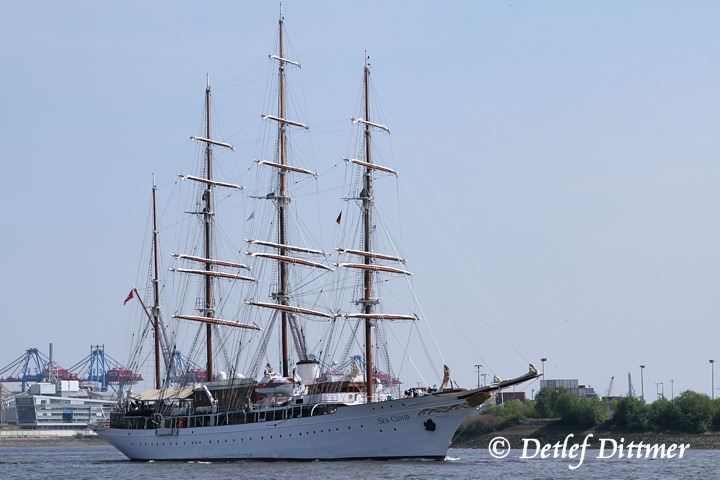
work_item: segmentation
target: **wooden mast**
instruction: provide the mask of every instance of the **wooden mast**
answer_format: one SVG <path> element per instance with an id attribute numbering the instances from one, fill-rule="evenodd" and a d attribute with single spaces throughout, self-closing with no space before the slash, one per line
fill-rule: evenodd
<path id="1" fill-rule="evenodd" d="M 213 258 L 211 250 L 211 226 L 213 212 L 212 197 L 212 184 L 208 183 L 203 195 L 204 203 L 204 228 L 205 258 L 209 259 Z M 213 381 L 212 333 L 212 323 L 206 323 L 206 377 L 207 381 Z M 212 275 L 206 275 L 204 281 L 204 305 L 203 314 L 205 317 L 212 318 L 214 313 L 212 298 Z M 205 96 L 206 110 L 206 138 L 211 140 L 210 121 L 210 93 L 211 91 L 208 78 Z M 212 151 L 209 141 L 206 145 L 206 179 L 211 182 L 212 180 Z M 205 265 L 205 271 L 212 271 L 212 263 L 208 262 Z"/>
<path id="2" fill-rule="evenodd" d="M 371 244 L 372 200 L 372 167 L 366 167 L 365 174 L 364 190 L 361 195 L 363 203 L 363 225 L 364 229 L 363 250 L 368 253 L 372 252 Z M 373 388 L 372 333 L 372 318 L 365 318 L 365 358 L 366 370 L 365 375 L 367 402 L 372 402 L 373 394 Z M 373 271 L 369 268 L 364 271 L 364 314 L 369 315 L 373 314 L 372 281 Z M 366 52 L 364 72 L 365 120 L 370 122 L 369 101 L 369 66 Z M 371 136 L 370 125 L 365 123 L 365 160 L 367 164 L 372 164 L 370 146 Z M 364 259 L 364 265 L 371 265 L 372 257 L 368 254 Z"/>
<path id="3" fill-rule="evenodd" d="M 307 262 L 287 256 L 289 251 L 296 251 L 325 255 L 322 251 L 296 247 L 288 243 L 287 212 L 291 199 L 288 195 L 287 184 L 287 174 L 293 172 L 317 176 L 314 172 L 288 165 L 287 144 L 287 125 L 308 129 L 307 125 L 286 118 L 285 86 L 286 64 L 301 67 L 300 63 L 284 58 L 284 21 L 281 8 L 279 20 L 279 48 L 278 55 L 271 54 L 267 57 L 278 61 L 278 99 L 277 116 L 265 114 L 261 115 L 262 118 L 272 120 L 278 123 L 278 129 L 275 156 L 275 162 L 256 160 L 257 164 L 270 166 L 278 170 L 277 184 L 273 186 L 274 192 L 263 197 L 254 197 L 274 200 L 277 211 L 277 242 L 248 240 L 249 243 L 267 246 L 278 249 L 278 255 L 262 254 L 247 252 L 247 254 L 277 260 L 277 287 L 270 293 L 274 303 L 272 308 L 280 311 L 280 356 L 282 376 L 290 377 L 289 339 L 288 324 L 292 313 L 298 310 L 289 303 L 289 263 L 325 268 L 314 262 Z M 270 306 L 251 301 L 249 305 Z"/>
<path id="4" fill-rule="evenodd" d="M 278 201 L 278 243 L 284 246 L 287 242 L 286 237 L 285 213 L 287 200 L 286 193 L 286 170 L 282 168 L 278 171 L 280 191 Z M 282 376 L 288 377 L 289 373 L 288 334 L 287 328 L 288 314 L 284 309 L 281 313 Z M 288 305 L 287 290 L 287 267 L 286 262 L 278 261 L 279 280 L 279 291 L 277 295 L 281 305 Z M 279 117 L 285 120 L 285 61 L 279 61 Z M 280 163 L 283 167 L 287 165 L 286 150 L 286 126 L 284 122 L 278 122 Z M 284 59 L 283 30 L 283 18 L 281 12 L 279 20 L 279 57 Z M 284 257 L 287 251 L 282 247 L 278 253 Z"/>
<path id="5" fill-rule="evenodd" d="M 159 303 L 159 286 L 158 263 L 158 235 L 156 205 L 156 186 L 153 178 L 152 200 L 153 204 L 153 252 L 154 270 L 153 287 L 154 295 L 153 318 L 154 340 L 155 374 L 155 389 L 161 389 L 160 359 L 160 340 L 159 317 L 160 306 Z"/>
<path id="6" fill-rule="evenodd" d="M 237 189 L 243 189 L 240 185 L 213 181 L 213 163 L 212 149 L 213 145 L 234 149 L 233 145 L 211 140 L 211 90 L 208 77 L 205 95 L 206 128 L 204 137 L 191 136 L 190 138 L 205 143 L 205 178 L 188 175 L 178 175 L 184 179 L 199 182 L 205 185 L 201 197 L 201 205 L 198 211 L 187 213 L 199 215 L 203 224 L 203 241 L 204 245 L 203 254 L 199 255 L 190 255 L 172 254 L 176 258 L 199 263 L 205 266 L 201 269 L 170 268 L 171 271 L 203 276 L 201 287 L 202 293 L 196 304 L 196 309 L 199 314 L 194 316 L 184 315 L 172 315 L 176 318 L 202 322 L 206 323 L 205 335 L 206 339 L 206 381 L 212 382 L 214 378 L 212 333 L 215 325 L 223 325 L 254 329 L 256 327 L 218 319 L 215 312 L 214 289 L 214 278 L 224 278 L 237 280 L 258 282 L 255 278 L 219 271 L 214 268 L 220 266 L 250 269 L 245 265 L 221 260 L 213 259 L 213 219 L 215 215 L 213 201 L 213 190 L 215 186 Z"/>

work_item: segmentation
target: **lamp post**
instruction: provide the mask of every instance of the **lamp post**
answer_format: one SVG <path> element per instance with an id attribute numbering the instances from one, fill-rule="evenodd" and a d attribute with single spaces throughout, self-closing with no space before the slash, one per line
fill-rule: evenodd
<path id="1" fill-rule="evenodd" d="M 711 365 L 711 386 L 712 384 L 711 396 L 714 401 L 715 398 L 714 393 L 715 389 L 714 384 L 714 366 L 715 360 L 712 359 L 708 361 Z"/>
<path id="2" fill-rule="evenodd" d="M 480 385 L 480 369 L 482 366 L 481 364 L 477 364 L 473 366 L 476 368 L 477 372 L 477 386 L 479 389 Z"/>
<path id="3" fill-rule="evenodd" d="M 646 365 L 640 365 L 641 373 L 641 397 L 644 401 L 644 378 L 643 373 L 645 366 Z"/>
<path id="4" fill-rule="evenodd" d="M 670 379 L 671 387 L 671 400 L 674 399 L 674 380 L 672 379 Z"/>
<path id="5" fill-rule="evenodd" d="M 542 366 L 542 374 L 544 378 L 545 372 L 545 363 L 547 360 L 547 358 L 545 357 L 543 358 L 541 358 Z"/>

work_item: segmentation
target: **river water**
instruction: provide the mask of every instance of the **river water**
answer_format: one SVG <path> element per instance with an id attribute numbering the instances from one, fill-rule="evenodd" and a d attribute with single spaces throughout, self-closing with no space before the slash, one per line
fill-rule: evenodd
<path id="1" fill-rule="evenodd" d="M 81 447 L 0 447 L 0 479 L 70 479 L 74 480 L 95 479 L 261 479 L 265 480 L 308 479 L 423 479 L 501 479 L 512 478 L 535 479 L 581 478 L 614 479 L 720 479 L 720 450 L 690 450 L 685 452 L 682 458 L 621 458 L 597 459 L 598 450 L 588 450 L 581 466 L 571 471 L 568 467 L 578 464 L 578 459 L 560 458 L 543 458 L 521 459 L 522 450 L 512 450 L 504 459 L 494 459 L 486 449 L 450 449 L 446 461 L 426 461 L 408 460 L 386 461 L 282 462 L 132 462 L 110 446 Z"/>

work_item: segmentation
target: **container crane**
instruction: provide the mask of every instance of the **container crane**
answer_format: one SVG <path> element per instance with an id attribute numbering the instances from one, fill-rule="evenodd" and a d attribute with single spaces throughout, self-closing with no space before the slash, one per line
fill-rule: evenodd
<path id="1" fill-rule="evenodd" d="M 104 391 L 107 387 L 114 384 L 123 385 L 136 383 L 143 380 L 141 374 L 132 371 L 127 369 L 109 355 L 105 353 L 104 345 L 91 345 L 90 354 L 76 364 L 72 366 L 70 370 L 79 372 L 80 379 L 90 382 L 98 382 Z"/>
<path id="2" fill-rule="evenodd" d="M 0 382 L 9 383 L 22 383 L 21 391 L 25 392 L 29 383 L 35 383 L 47 380 L 53 375 L 53 380 L 77 380 L 77 375 L 59 367 L 52 359 L 52 344 L 50 344 L 50 358 L 42 353 L 35 347 L 27 349 L 25 353 L 4 367 L 0 368 Z"/>

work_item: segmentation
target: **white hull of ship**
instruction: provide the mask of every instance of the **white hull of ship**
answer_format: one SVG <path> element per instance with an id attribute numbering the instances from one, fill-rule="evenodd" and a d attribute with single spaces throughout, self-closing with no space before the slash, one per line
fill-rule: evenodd
<path id="1" fill-rule="evenodd" d="M 465 391 L 339 407 L 335 413 L 301 418 L 231 425 L 169 429 L 125 429 L 97 427 L 97 433 L 132 460 L 228 460 L 251 459 L 276 460 L 429 458 L 442 460 L 458 427 L 476 407 Z M 431 427 L 425 426 L 429 419 Z"/>

